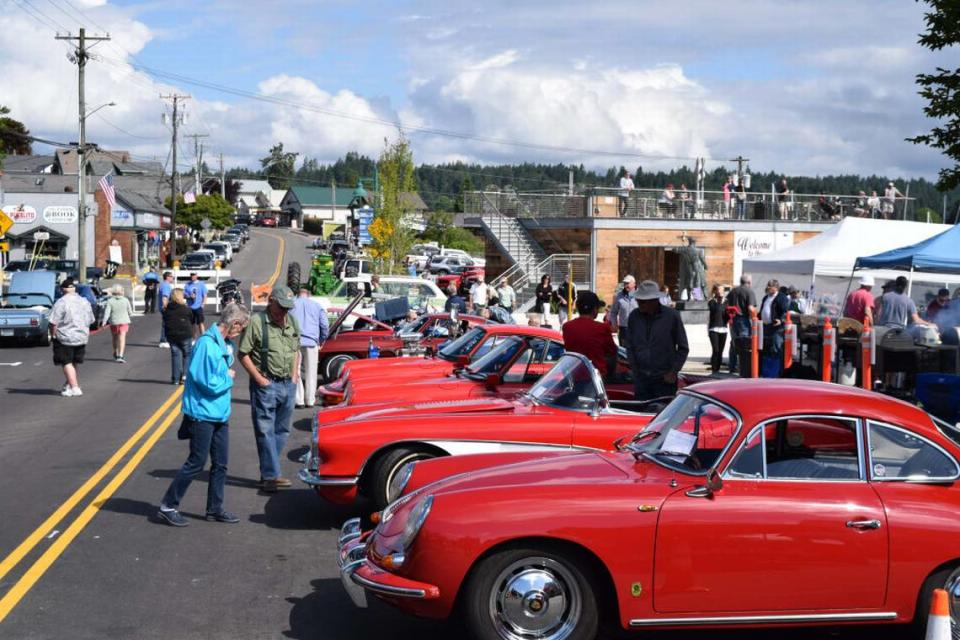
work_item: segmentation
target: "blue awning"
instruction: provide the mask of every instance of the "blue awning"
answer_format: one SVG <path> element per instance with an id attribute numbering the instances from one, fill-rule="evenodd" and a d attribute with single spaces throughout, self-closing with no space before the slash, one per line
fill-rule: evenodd
<path id="1" fill-rule="evenodd" d="M 855 269 L 884 269 L 906 271 L 920 271 L 944 273 L 960 273 L 960 226 L 954 226 L 949 230 L 915 244 L 894 249 L 871 256 L 858 258 L 855 264 Z"/>

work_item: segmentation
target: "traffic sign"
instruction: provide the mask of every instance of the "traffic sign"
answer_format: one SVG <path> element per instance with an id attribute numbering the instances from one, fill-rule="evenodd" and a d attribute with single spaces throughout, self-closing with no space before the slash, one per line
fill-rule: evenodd
<path id="1" fill-rule="evenodd" d="M 8 252 L 9 250 L 9 243 L 7 242 L 0 242 L 0 252 Z"/>
<path id="2" fill-rule="evenodd" d="M 208 218 L 203 218 L 200 223 L 200 226 L 205 230 L 209 230 L 212 225 L 212 224 Z"/>
<path id="3" fill-rule="evenodd" d="M 0 210 L 0 236 L 5 235 L 8 230 L 12 227 L 14 223 L 13 219 Z"/>

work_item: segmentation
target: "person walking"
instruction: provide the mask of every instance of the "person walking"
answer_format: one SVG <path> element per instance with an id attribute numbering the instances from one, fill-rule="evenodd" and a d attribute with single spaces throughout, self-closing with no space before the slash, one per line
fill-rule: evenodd
<path id="1" fill-rule="evenodd" d="M 329 324 L 326 310 L 315 300 L 311 299 L 309 289 L 302 287 L 290 313 L 300 328 L 300 359 L 301 365 L 296 392 L 295 407 L 314 407 L 317 387 L 318 354 L 329 333 Z M 413 314 L 416 320 L 416 311 L 411 310 Z"/>
<path id="2" fill-rule="evenodd" d="M 550 282 L 550 276 L 543 273 L 540 283 L 535 290 L 535 297 L 534 312 L 540 315 L 542 324 L 546 326 L 550 324 L 549 318 L 550 304 L 553 298 L 554 292 Z"/>
<path id="3" fill-rule="evenodd" d="M 206 503 L 206 520 L 233 524 L 239 522 L 239 518 L 224 509 L 224 493 L 228 461 L 229 439 L 228 425 L 231 411 L 231 395 L 235 374 L 231 367 L 234 361 L 233 350 L 226 345 L 241 334 L 248 325 L 250 318 L 249 312 L 243 305 L 229 304 L 222 311 L 219 323 L 215 324 L 197 340 L 188 368 L 182 402 L 183 423 L 181 427 L 190 441 L 190 450 L 187 460 L 179 470 L 162 498 L 157 516 L 171 526 L 182 527 L 190 524 L 179 511 L 179 505 L 191 483 L 204 469 L 208 456 L 211 462 Z"/>
<path id="4" fill-rule="evenodd" d="M 782 362 L 782 357 L 784 341 L 784 321 L 789 309 L 789 299 L 785 293 L 781 291 L 778 280 L 772 278 L 767 284 L 764 297 L 760 305 L 760 318 L 763 325 L 763 337 L 764 343 L 762 347 L 765 356 Z"/>
<path id="5" fill-rule="evenodd" d="M 86 345 L 89 339 L 89 327 L 96 320 L 88 302 L 77 294 L 73 278 L 67 278 L 61 286 L 62 295 L 54 304 L 51 310 L 48 328 L 52 341 L 54 365 L 62 367 L 65 383 L 61 390 L 61 395 L 65 397 L 81 396 L 82 392 L 78 380 L 77 366 L 83 363 Z"/>
<path id="6" fill-rule="evenodd" d="M 479 315 L 484 308 L 489 304 L 489 287 L 484 281 L 483 275 L 479 275 L 476 281 L 471 287 L 469 293 L 469 305 L 473 313 Z"/>
<path id="7" fill-rule="evenodd" d="M 254 314 L 239 343 L 240 362 L 249 375 L 250 402 L 261 476 L 260 485 L 263 491 L 272 492 L 291 486 L 291 480 L 281 477 L 280 456 L 288 438 L 300 371 L 300 331 L 296 321 L 289 314 L 295 303 L 294 295 L 288 287 L 280 285 L 274 287 L 268 299 L 266 311 Z"/>
<path id="8" fill-rule="evenodd" d="M 160 283 L 160 277 L 151 265 L 142 278 L 142 282 L 145 288 L 144 293 L 144 302 L 145 308 L 144 313 L 153 314 L 156 309 L 157 294 Z"/>
<path id="9" fill-rule="evenodd" d="M 163 321 L 166 335 L 171 353 L 171 383 L 175 385 L 183 384 L 192 350 L 192 337 L 193 333 L 192 312 L 187 304 L 182 290 L 176 289 L 172 292 L 163 314 Z"/>
<path id="10" fill-rule="evenodd" d="M 617 331 L 619 346 L 628 347 L 628 336 L 627 329 L 628 319 L 633 310 L 637 309 L 637 300 L 632 296 L 637 284 L 633 275 L 626 275 L 622 281 L 622 287 L 615 297 L 608 314 L 608 321 L 612 331 Z"/>
<path id="11" fill-rule="evenodd" d="M 170 300 L 171 295 L 175 288 L 173 282 L 173 276 L 172 272 L 167 271 L 163 273 L 163 279 L 158 288 L 159 303 L 161 315 L 161 333 L 158 348 L 170 348 L 165 332 L 166 323 L 164 322 L 163 315 Z"/>
<path id="12" fill-rule="evenodd" d="M 103 323 L 109 324 L 112 338 L 114 361 L 125 364 L 125 351 L 126 337 L 131 321 L 133 311 L 130 301 L 124 294 L 123 286 L 116 284 L 109 289 L 110 296 L 106 302 Z"/>
<path id="13" fill-rule="evenodd" d="M 205 324 L 204 307 L 208 293 L 207 285 L 197 277 L 197 273 L 194 272 L 190 274 L 190 281 L 184 288 L 184 293 L 192 312 L 193 317 L 192 322 L 194 329 L 194 340 L 204 333 L 206 330 Z"/>
<path id="14" fill-rule="evenodd" d="M 728 334 L 726 306 L 720 285 L 714 284 L 711 291 L 711 296 L 708 302 L 708 335 L 711 346 L 711 358 L 710 362 L 712 374 L 717 374 L 722 366 L 723 353 Z"/>
<path id="15" fill-rule="evenodd" d="M 630 173 L 625 170 L 619 181 L 619 185 L 620 189 L 618 193 L 619 204 L 618 206 L 620 218 L 626 216 L 629 205 L 630 196 L 635 187 L 634 182 Z"/>
<path id="16" fill-rule="evenodd" d="M 576 301 L 578 317 L 565 323 L 561 326 L 565 349 L 571 352 L 580 353 L 588 358 L 604 379 L 615 370 L 617 349 L 608 327 L 604 323 L 595 321 L 602 304 L 598 296 L 593 291 L 582 291 Z"/>
<path id="17" fill-rule="evenodd" d="M 684 326 L 678 311 L 660 304 L 660 288 L 656 282 L 647 280 L 640 283 L 634 295 L 639 306 L 629 315 L 627 331 L 629 336 L 628 358 L 634 378 L 635 400 L 640 401 L 675 395 L 677 390 L 677 379 L 689 353 L 689 347 Z"/>
<path id="18" fill-rule="evenodd" d="M 566 273 L 562 282 L 557 288 L 554 293 L 554 299 L 557 305 L 559 321 L 561 327 L 565 324 L 571 315 L 570 299 L 575 305 L 577 298 L 577 290 L 574 284 L 570 280 L 570 274 Z"/>
<path id="19" fill-rule="evenodd" d="M 740 277 L 740 285 L 731 289 L 727 296 L 727 307 L 736 309 L 732 321 L 732 331 L 729 364 L 731 374 L 737 372 L 740 352 L 748 350 L 751 333 L 751 321 L 752 315 L 757 309 L 756 297 L 752 289 L 752 275 L 745 274 Z"/>
<path id="20" fill-rule="evenodd" d="M 512 315 L 516 301 L 516 292 L 508 280 L 504 279 L 500 285 L 496 290 L 501 306 L 509 313 Z"/>

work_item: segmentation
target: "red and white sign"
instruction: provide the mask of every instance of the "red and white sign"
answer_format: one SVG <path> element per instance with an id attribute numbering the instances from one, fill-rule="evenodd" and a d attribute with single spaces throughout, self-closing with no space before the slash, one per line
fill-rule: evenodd
<path id="1" fill-rule="evenodd" d="M 6 205 L 2 210 L 5 214 L 13 220 L 15 224 L 28 224 L 37 221 L 37 212 L 32 206 L 22 205 Z"/>

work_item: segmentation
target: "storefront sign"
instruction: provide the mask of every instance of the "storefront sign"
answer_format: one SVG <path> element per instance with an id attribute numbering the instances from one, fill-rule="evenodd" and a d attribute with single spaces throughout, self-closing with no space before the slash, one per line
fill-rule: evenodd
<path id="1" fill-rule="evenodd" d="M 78 213 L 76 208 L 71 206 L 49 206 L 44 208 L 43 213 L 43 218 L 45 222 L 53 224 L 67 224 L 76 223 L 78 219 Z"/>
<path id="2" fill-rule="evenodd" d="M 734 282 L 738 282 L 741 274 L 743 260 L 758 257 L 789 246 L 794 244 L 793 232 L 772 232 L 768 231 L 742 232 L 734 232 Z"/>
<path id="3" fill-rule="evenodd" d="M 128 227 L 133 226 L 133 213 L 127 210 L 119 207 L 114 207 L 111 211 L 111 225 L 117 227 Z"/>
<path id="4" fill-rule="evenodd" d="M 12 219 L 15 224 L 29 224 L 37 221 L 37 212 L 32 206 L 22 205 L 8 205 L 2 208 L 3 213 Z"/>
<path id="5" fill-rule="evenodd" d="M 141 227 L 148 228 L 155 228 L 159 227 L 160 221 L 158 216 L 154 214 L 148 213 L 139 214 L 139 222 Z"/>

